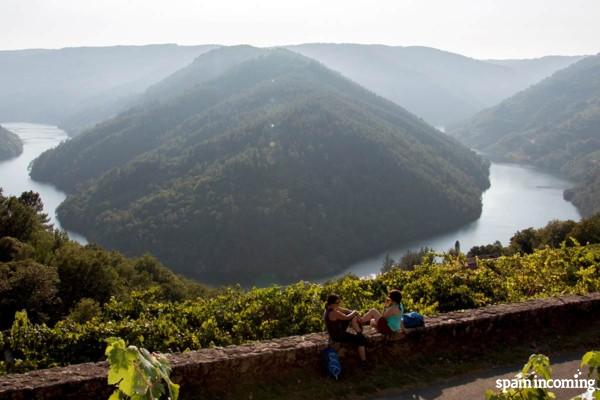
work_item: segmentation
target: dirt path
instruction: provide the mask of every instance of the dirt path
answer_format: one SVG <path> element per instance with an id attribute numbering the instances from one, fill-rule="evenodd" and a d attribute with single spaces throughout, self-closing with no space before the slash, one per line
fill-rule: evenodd
<path id="1" fill-rule="evenodd" d="M 449 400 L 482 400 L 486 398 L 484 394 L 487 389 L 495 389 L 496 379 L 511 379 L 517 374 L 526 360 L 519 365 L 513 365 L 478 371 L 432 384 L 426 387 L 405 390 L 390 390 L 371 398 L 375 400 L 434 400 L 438 399 Z M 578 370 L 583 353 L 578 352 L 574 353 L 567 353 L 551 357 L 553 378 L 560 379 L 572 378 Z M 581 389 L 565 389 L 561 390 L 553 390 L 558 400 L 569 399 L 582 393 Z M 585 379 L 588 370 L 582 370 L 584 374 L 580 377 Z"/>

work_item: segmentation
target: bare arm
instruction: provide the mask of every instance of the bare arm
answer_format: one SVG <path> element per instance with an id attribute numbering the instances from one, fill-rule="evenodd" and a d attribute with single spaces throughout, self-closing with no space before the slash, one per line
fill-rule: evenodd
<path id="1" fill-rule="evenodd" d="M 348 314 L 343 314 L 345 313 L 338 311 L 340 310 L 334 310 L 330 312 L 329 317 L 332 321 L 339 320 L 350 320 L 357 316 L 359 312 L 353 311 Z"/>

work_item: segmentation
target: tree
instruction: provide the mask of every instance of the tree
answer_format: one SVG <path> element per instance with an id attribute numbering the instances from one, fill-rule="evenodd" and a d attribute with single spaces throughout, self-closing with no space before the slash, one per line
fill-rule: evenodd
<path id="1" fill-rule="evenodd" d="M 538 234 L 541 244 L 556 248 L 556 247 L 560 247 L 561 243 L 569 238 L 570 234 L 573 229 L 577 225 L 573 220 L 562 221 L 554 220 L 549 222 L 546 226 L 538 230 Z"/>
<path id="2" fill-rule="evenodd" d="M 32 209 L 38 216 L 43 224 L 46 224 L 49 220 L 48 215 L 43 212 L 44 206 L 39 193 L 31 191 L 26 191 L 21 194 L 18 199 L 20 203 Z"/>
<path id="3" fill-rule="evenodd" d="M 55 268 L 42 265 L 32 260 L 25 260 L 6 263 L 0 263 L 0 328 L 7 328 L 11 323 L 16 311 L 26 309 L 34 322 L 45 322 L 59 300 L 57 296 L 58 291 L 57 286 L 59 281 L 57 272 Z"/>
<path id="4" fill-rule="evenodd" d="M 396 263 L 394 259 L 390 257 L 390 253 L 386 253 L 386 255 L 384 259 L 383 264 L 381 271 L 384 272 L 388 272 L 395 264 Z"/>
<path id="5" fill-rule="evenodd" d="M 426 259 L 433 257 L 433 249 L 427 247 L 422 247 L 417 251 L 407 250 L 405 254 L 402 257 L 399 263 L 400 268 L 405 269 L 412 269 L 414 266 L 422 264 Z"/>
<path id="6" fill-rule="evenodd" d="M 16 260 L 21 260 L 31 258 L 33 254 L 34 250 L 32 246 L 28 244 L 22 242 L 15 238 L 8 236 L 0 238 L 0 262 L 6 262 Z"/>
<path id="7" fill-rule="evenodd" d="M 63 303 L 63 309 L 66 314 L 81 298 L 90 298 L 102 304 L 109 300 L 111 296 L 123 293 L 123 283 L 119 278 L 117 270 L 120 263 L 124 264 L 125 260 L 122 256 L 116 253 L 110 253 L 92 246 L 83 247 L 73 242 L 69 242 L 55 253 L 52 264 L 56 269 L 60 278 L 59 293 Z"/>
<path id="8" fill-rule="evenodd" d="M 38 224 L 38 220 L 35 213 L 32 209 L 18 201 L 17 197 L 3 197 L 0 192 L 0 237 L 8 236 L 13 237 L 23 242 L 29 241 Z"/>
<path id="9" fill-rule="evenodd" d="M 68 316 L 69 319 L 79 323 L 84 323 L 101 314 L 101 307 L 99 303 L 92 299 L 86 298 L 81 298 L 77 303 L 70 312 Z"/>
<path id="10" fill-rule="evenodd" d="M 492 244 L 485 245 L 479 246 L 473 246 L 467 254 L 467 257 L 493 257 L 493 258 L 501 256 L 506 252 L 500 241 L 496 241 Z"/>
<path id="11" fill-rule="evenodd" d="M 591 217 L 583 220 L 578 224 L 574 227 L 570 234 L 578 241 L 582 244 L 590 243 L 600 243 L 600 212 Z"/>
<path id="12" fill-rule="evenodd" d="M 515 253 L 517 252 L 523 254 L 531 254 L 538 247 L 539 243 L 539 239 L 536 233 L 536 230 L 532 228 L 529 228 L 516 232 L 510 240 L 510 249 Z"/>

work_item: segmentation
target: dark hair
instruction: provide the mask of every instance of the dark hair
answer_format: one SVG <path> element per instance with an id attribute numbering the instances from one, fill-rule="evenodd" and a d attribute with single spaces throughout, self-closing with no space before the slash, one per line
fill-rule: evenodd
<path id="1" fill-rule="evenodd" d="M 328 294 L 326 306 L 328 307 L 329 306 L 335 304 L 341 300 L 339 295 L 335 294 L 330 294 L 329 296 Z"/>
<path id="2" fill-rule="evenodd" d="M 400 291 L 401 290 L 394 289 L 390 291 L 388 297 L 395 303 L 400 304 L 402 301 L 402 295 Z"/>

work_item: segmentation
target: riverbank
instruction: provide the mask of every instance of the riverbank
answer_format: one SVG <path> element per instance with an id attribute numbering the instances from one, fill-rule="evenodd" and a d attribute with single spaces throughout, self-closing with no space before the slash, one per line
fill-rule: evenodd
<path id="1" fill-rule="evenodd" d="M 598 207 L 594 200 L 599 197 L 600 183 L 597 177 L 600 176 L 599 157 L 598 152 L 592 152 L 578 161 L 569 163 L 567 167 L 557 169 L 557 165 L 551 168 L 533 165 L 527 160 L 522 160 L 504 156 L 499 154 L 484 152 L 474 149 L 478 154 L 494 163 L 510 163 L 528 168 L 534 169 L 546 174 L 550 174 L 564 180 L 571 182 L 571 187 L 567 188 L 563 191 L 563 198 L 567 201 L 573 204 L 581 216 L 588 217 L 599 211 Z M 588 191 L 587 195 L 582 193 Z"/>
<path id="2" fill-rule="evenodd" d="M 379 273 L 386 255 L 398 260 L 409 250 L 418 250 L 423 247 L 428 247 L 438 251 L 446 251 L 454 246 L 455 242 L 459 240 L 462 251 L 467 252 L 472 246 L 489 244 L 498 240 L 505 245 L 516 231 L 530 227 L 541 228 L 552 220 L 581 220 L 581 215 L 573 204 L 563 199 L 563 190 L 571 188 L 572 182 L 534 168 L 511 163 L 492 162 L 490 169 L 490 178 L 491 186 L 482 195 L 482 213 L 480 218 L 455 230 L 410 242 L 352 264 L 342 272 L 326 279 L 336 278 L 350 273 L 363 277 Z"/>
<path id="3" fill-rule="evenodd" d="M 0 124 L 0 161 L 7 160 L 18 156 L 22 153 L 23 149 L 23 145 L 21 139 L 16 135 L 10 131 L 4 128 Z"/>
<path id="4" fill-rule="evenodd" d="M 29 167 L 31 162 L 43 152 L 56 146 L 61 142 L 69 138 L 65 132 L 53 126 L 27 123 L 6 123 L 2 122 L 1 125 L 18 136 L 23 144 L 23 151 L 19 156 L 0 162 L 0 185 L 5 195 L 19 195 L 23 192 L 31 190 L 40 194 L 44 204 L 44 209 L 53 225 L 58 228 L 63 229 L 56 215 L 56 209 L 66 197 L 66 193 L 59 190 L 52 185 L 35 181 L 29 175 Z M 84 236 L 72 231 L 67 231 L 70 238 L 82 244 L 86 244 L 87 240 Z"/>

